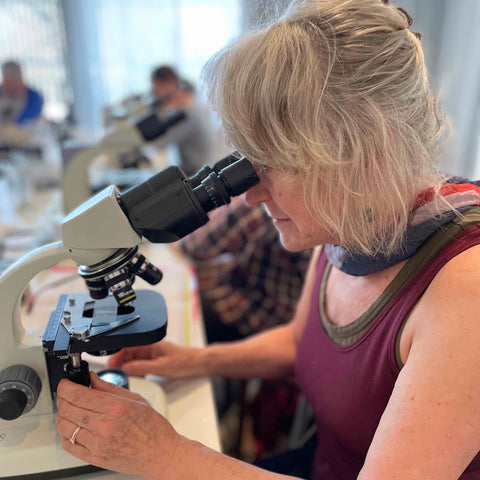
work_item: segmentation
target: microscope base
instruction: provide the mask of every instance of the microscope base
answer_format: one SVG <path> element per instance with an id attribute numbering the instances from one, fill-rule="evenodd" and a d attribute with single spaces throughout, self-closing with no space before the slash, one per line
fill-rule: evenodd
<path id="1" fill-rule="evenodd" d="M 46 480 L 50 478 L 58 478 L 91 472 L 98 468 L 89 465 L 67 453 L 62 449 L 60 437 L 55 428 L 55 414 L 51 414 L 22 417 L 14 422 L 0 421 L 0 463 L 1 467 L 0 480 Z M 130 377 L 130 390 L 140 394 L 151 404 L 154 409 L 167 418 L 167 403 L 165 394 L 160 386 L 142 378 Z"/>

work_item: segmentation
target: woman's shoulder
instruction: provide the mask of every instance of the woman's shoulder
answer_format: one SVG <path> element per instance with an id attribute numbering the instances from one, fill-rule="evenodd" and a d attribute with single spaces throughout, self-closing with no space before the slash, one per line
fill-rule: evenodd
<path id="1" fill-rule="evenodd" d="M 478 292 L 480 285 L 480 258 L 480 235 L 479 238 L 479 244 L 473 245 L 456 255 L 448 261 L 445 264 L 439 271 L 432 282 L 431 287 L 437 290 L 447 289 L 452 291 L 460 289 L 467 291 L 472 290 Z"/>
<path id="2" fill-rule="evenodd" d="M 411 314 L 411 319 L 416 326 L 433 330 L 432 334 L 442 325 L 448 328 L 469 330 L 473 324 L 478 324 L 478 313 L 480 309 L 480 297 L 479 293 L 480 279 L 480 244 L 472 246 L 450 259 L 439 271 L 435 276 Z M 480 328 L 477 333 L 480 341 Z"/>

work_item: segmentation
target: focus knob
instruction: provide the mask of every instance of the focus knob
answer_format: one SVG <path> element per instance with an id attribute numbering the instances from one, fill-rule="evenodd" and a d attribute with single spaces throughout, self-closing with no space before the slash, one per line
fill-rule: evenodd
<path id="1" fill-rule="evenodd" d="M 41 389 L 41 380 L 35 371 L 30 367 L 23 365 L 15 365 L 5 369 L 0 372 L 0 418 L 4 420 L 13 420 L 17 418 L 21 415 L 29 412 L 35 405 L 38 399 Z"/>

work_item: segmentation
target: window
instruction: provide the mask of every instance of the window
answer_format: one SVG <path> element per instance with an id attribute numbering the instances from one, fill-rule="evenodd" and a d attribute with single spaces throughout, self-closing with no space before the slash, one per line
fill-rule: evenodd
<path id="1" fill-rule="evenodd" d="M 9 60 L 15 60 L 21 64 L 26 83 L 39 90 L 44 96 L 45 100 L 44 115 L 48 118 L 54 120 L 61 120 L 67 114 L 67 106 L 72 96 L 65 65 L 66 45 L 62 11 L 59 0 L 1 0 L 0 5 L 0 63 Z"/>
<path id="2" fill-rule="evenodd" d="M 149 90 L 149 79 L 152 68 L 161 64 L 169 64 L 177 68 L 182 76 L 196 85 L 203 65 L 208 58 L 230 41 L 241 34 L 241 0 L 130 0 L 126 1 L 112 0 L 102 0 L 97 2 L 96 20 L 98 33 L 100 70 L 103 83 L 103 96 L 107 104 L 114 103 L 131 94 L 143 93 Z"/>

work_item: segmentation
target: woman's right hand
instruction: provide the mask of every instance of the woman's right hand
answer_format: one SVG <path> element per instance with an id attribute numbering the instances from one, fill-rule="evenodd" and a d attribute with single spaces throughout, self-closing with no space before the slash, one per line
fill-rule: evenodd
<path id="1" fill-rule="evenodd" d="M 205 349 L 179 346 L 164 340 L 156 343 L 144 346 L 125 348 L 110 357 L 107 364 L 111 368 L 122 368 L 127 374 L 137 376 L 144 376 L 148 374 L 153 374 L 173 378 L 182 378 L 206 376 L 205 366 L 202 363 L 202 352 Z"/>

